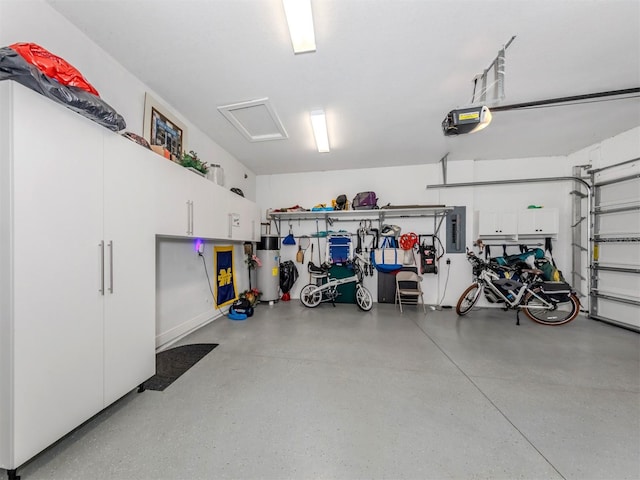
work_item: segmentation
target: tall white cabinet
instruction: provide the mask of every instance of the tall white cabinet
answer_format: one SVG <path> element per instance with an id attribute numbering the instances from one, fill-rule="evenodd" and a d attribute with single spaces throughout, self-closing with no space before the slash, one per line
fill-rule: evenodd
<path id="1" fill-rule="evenodd" d="M 155 374 L 155 259 L 156 235 L 187 238 L 195 237 L 228 241 L 257 241 L 259 232 L 259 213 L 255 203 L 240 197 L 20 85 L 9 81 L 0 82 L 0 468 L 13 470 Z"/>
<path id="2" fill-rule="evenodd" d="M 154 154 L 21 86 L 7 81 L 0 84 L 0 291 L 0 468 L 14 469 L 154 374 L 155 292 L 154 195 L 145 194 Z"/>
<path id="3" fill-rule="evenodd" d="M 155 222 L 154 184 L 150 173 L 158 161 L 158 155 L 142 148 L 130 141 L 106 131 L 104 140 L 104 213 L 105 267 L 104 319 L 104 405 L 108 405 L 155 373 Z"/>

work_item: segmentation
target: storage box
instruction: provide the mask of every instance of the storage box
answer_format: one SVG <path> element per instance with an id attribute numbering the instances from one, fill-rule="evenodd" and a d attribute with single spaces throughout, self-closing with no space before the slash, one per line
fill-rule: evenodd
<path id="1" fill-rule="evenodd" d="M 171 159 L 171 155 L 168 149 L 167 150 L 164 146 L 156 145 L 151 145 L 151 150 L 158 154 L 163 156 L 168 159 Z"/>

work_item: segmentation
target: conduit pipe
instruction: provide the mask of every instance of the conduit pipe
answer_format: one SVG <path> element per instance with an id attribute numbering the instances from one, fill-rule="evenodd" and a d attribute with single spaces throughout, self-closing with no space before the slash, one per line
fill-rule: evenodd
<path id="1" fill-rule="evenodd" d="M 468 182 L 447 184 L 436 184 L 426 185 L 426 189 L 458 188 L 464 187 L 488 186 L 513 184 L 555 182 L 572 181 L 578 182 L 585 186 L 587 190 L 588 215 L 586 215 L 588 236 L 587 249 L 587 257 L 589 260 L 589 270 L 591 270 L 593 258 L 592 257 L 592 241 L 591 237 L 592 205 L 591 201 L 592 191 L 591 185 L 585 180 L 579 177 L 569 176 L 560 176 L 556 177 L 549 177 L 522 179 L 499 180 L 487 181 Z M 587 303 L 586 312 L 590 313 L 591 274 L 590 271 L 587 276 L 587 293 L 586 298 Z"/>

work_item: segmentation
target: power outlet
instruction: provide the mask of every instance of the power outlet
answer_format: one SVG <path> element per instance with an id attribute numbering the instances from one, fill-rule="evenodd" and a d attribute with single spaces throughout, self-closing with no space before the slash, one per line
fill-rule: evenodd
<path id="1" fill-rule="evenodd" d="M 204 243 L 199 243 L 197 246 L 197 251 L 198 255 L 203 255 L 204 251 Z"/>
<path id="2" fill-rule="evenodd" d="M 446 259 L 446 264 L 449 265 L 451 264 L 451 259 L 449 258 Z"/>

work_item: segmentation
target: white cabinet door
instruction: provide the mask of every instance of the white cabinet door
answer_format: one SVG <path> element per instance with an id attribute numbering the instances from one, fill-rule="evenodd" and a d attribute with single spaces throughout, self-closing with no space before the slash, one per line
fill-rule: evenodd
<path id="1" fill-rule="evenodd" d="M 255 224 L 254 218 L 254 203 L 232 192 L 229 192 L 231 196 L 230 201 L 230 206 L 231 237 L 233 240 L 244 241 L 248 241 L 252 240 L 253 234 L 252 230 Z"/>
<path id="2" fill-rule="evenodd" d="M 214 184 L 211 192 L 212 196 L 212 217 L 211 222 L 213 230 L 213 234 L 212 238 L 219 239 L 230 239 L 230 225 L 229 210 L 231 203 L 233 193 L 223 187 Z"/>
<path id="3" fill-rule="evenodd" d="M 199 238 L 215 238 L 218 234 L 217 219 L 223 215 L 216 203 L 215 192 L 219 187 L 207 179 L 200 177 L 190 171 L 192 177 L 190 180 L 191 186 L 191 191 L 190 198 L 192 202 L 192 220 L 193 226 L 192 231 L 192 235 Z"/>
<path id="4" fill-rule="evenodd" d="M 155 162 L 151 170 L 150 180 L 155 184 L 155 230 L 158 235 L 179 236 L 183 237 L 192 235 L 191 207 L 192 195 L 192 178 L 195 174 L 187 170 L 183 167 L 156 154 Z"/>
<path id="5" fill-rule="evenodd" d="M 543 209 L 527 209 L 520 213 L 518 221 L 518 233 L 522 235 L 556 235 L 558 232 L 559 214 L 557 209 L 551 208 L 545 208 Z"/>
<path id="6" fill-rule="evenodd" d="M 230 238 L 234 240 L 240 240 L 245 236 L 246 224 L 246 204 L 243 197 L 229 191 L 229 215 L 228 222 L 230 226 L 228 230 Z"/>
<path id="7" fill-rule="evenodd" d="M 73 429 L 103 408 L 103 368 L 101 270 L 102 210 L 102 154 L 103 128 L 71 111 L 17 84 L 13 84 L 14 94 L 13 170 L 14 346 L 14 389 L 13 394 L 14 464 L 19 465 Z"/>
<path id="8" fill-rule="evenodd" d="M 154 165 L 152 169 L 155 184 L 156 212 L 156 234 L 163 235 L 185 237 L 214 238 L 227 238 L 226 190 L 174 163 L 159 158 L 160 162 Z"/>
<path id="9" fill-rule="evenodd" d="M 150 175 L 153 170 L 157 155 L 118 135 L 105 131 L 104 166 L 104 235 L 106 254 L 104 320 L 104 405 L 107 406 L 155 374 L 155 223 L 154 183 Z"/>
<path id="10" fill-rule="evenodd" d="M 219 228 L 220 238 L 227 240 L 232 240 L 237 239 L 239 229 L 242 223 L 241 220 L 241 209 L 237 200 L 240 197 L 229 190 L 222 188 L 216 194 L 224 208 L 220 217 L 220 226 Z"/>
<path id="11" fill-rule="evenodd" d="M 479 236 L 509 236 L 517 234 L 517 214 L 511 212 L 479 211 L 479 227 L 478 232 Z"/>
<path id="12" fill-rule="evenodd" d="M 252 235 L 250 241 L 256 242 L 260 240 L 260 209 L 254 202 L 252 210 Z"/>

